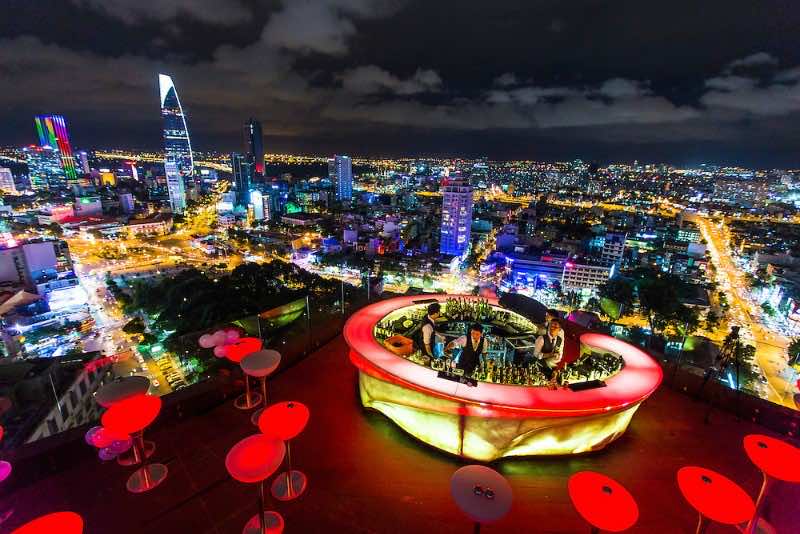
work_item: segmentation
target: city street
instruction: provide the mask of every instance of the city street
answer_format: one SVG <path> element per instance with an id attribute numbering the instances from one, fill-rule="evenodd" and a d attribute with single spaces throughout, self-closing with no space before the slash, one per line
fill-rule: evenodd
<path id="1" fill-rule="evenodd" d="M 799 408 L 794 403 L 795 386 L 784 376 L 788 374 L 786 350 L 789 340 L 780 334 L 767 330 L 759 321 L 757 307 L 746 298 L 746 283 L 744 274 L 735 264 L 730 253 L 728 229 L 723 224 L 720 229 L 706 217 L 698 217 L 697 224 L 706 242 L 711 259 L 717 270 L 717 281 L 720 288 L 729 297 L 731 323 L 740 325 L 740 335 L 745 340 L 750 340 L 756 345 L 756 362 L 767 379 L 768 391 L 768 400 L 795 409 Z"/>

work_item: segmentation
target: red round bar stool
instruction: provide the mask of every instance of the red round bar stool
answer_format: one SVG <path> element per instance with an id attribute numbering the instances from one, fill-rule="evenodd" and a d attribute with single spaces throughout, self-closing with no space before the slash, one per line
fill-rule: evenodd
<path id="1" fill-rule="evenodd" d="M 573 505 L 577 511 L 591 526 L 591 532 L 595 534 L 601 531 L 620 532 L 629 529 L 637 522 L 639 515 L 638 505 L 626 488 L 611 478 L 600 473 L 589 471 L 582 471 L 571 476 L 568 483 L 568 491 Z"/>
<path id="2" fill-rule="evenodd" d="M 29 522 L 13 531 L 12 534 L 83 534 L 84 521 L 79 514 L 68 512 L 56 512 L 41 516 Z"/>
<path id="3" fill-rule="evenodd" d="M 141 376 L 129 376 L 116 379 L 102 386 L 97 392 L 95 396 L 95 401 L 101 406 L 105 408 L 109 408 L 115 403 L 130 397 L 147 394 L 151 386 L 151 382 L 148 378 Z M 115 455 L 119 464 L 125 466 L 135 465 L 138 462 L 134 455 L 128 455 L 124 454 L 128 450 L 133 448 L 130 447 Z M 151 441 L 145 441 L 144 454 L 149 458 L 155 451 L 155 443 Z M 103 446 L 99 447 L 102 451 Z"/>
<path id="4" fill-rule="evenodd" d="M 272 374 L 279 366 L 281 359 L 281 355 L 276 350 L 266 349 L 255 352 L 244 357 L 241 362 L 240 365 L 244 373 L 259 380 L 263 406 L 251 415 L 251 421 L 254 425 L 258 426 L 258 420 L 266 407 L 268 403 L 268 399 L 266 385 L 266 378 Z"/>
<path id="5" fill-rule="evenodd" d="M 774 530 L 765 519 L 759 517 L 769 489 L 774 481 L 778 480 L 793 483 L 800 483 L 800 449 L 781 440 L 764 435 L 753 434 L 746 436 L 743 440 L 744 449 L 747 455 L 756 467 L 762 471 L 763 481 L 755 506 L 755 513 L 746 530 L 748 534 L 754 533 L 760 530 L 769 532 Z"/>
<path id="6" fill-rule="evenodd" d="M 238 339 L 235 343 L 224 346 L 225 350 L 225 356 L 228 360 L 241 366 L 241 361 L 247 356 L 261 350 L 262 346 L 262 341 L 258 338 L 246 337 Z M 241 410 L 248 410 L 253 408 L 259 404 L 261 400 L 261 394 L 251 392 L 249 376 L 242 367 L 244 373 L 245 393 L 237 398 L 234 402 L 235 407 Z"/>
<path id="7" fill-rule="evenodd" d="M 258 483 L 258 513 L 251 518 L 244 527 L 243 534 L 280 534 L 284 528 L 284 520 L 279 513 L 265 510 L 264 481 L 274 473 L 282 462 L 286 451 L 284 443 L 280 439 L 262 434 L 257 434 L 245 438 L 233 446 L 228 453 L 225 460 L 226 468 L 232 477 L 238 481 L 249 484 Z"/>
<path id="8" fill-rule="evenodd" d="M 301 433 L 307 425 L 310 415 L 308 408 L 302 403 L 295 401 L 275 403 L 264 410 L 258 421 L 259 429 L 263 434 L 273 436 L 286 442 L 287 471 L 280 473 L 272 483 L 271 490 L 273 497 L 281 501 L 288 501 L 296 498 L 303 494 L 307 488 L 307 477 L 303 472 L 292 469 L 291 448 L 291 440 Z"/>
<path id="9" fill-rule="evenodd" d="M 695 534 L 703 534 L 711 521 L 726 525 L 740 525 L 751 520 L 755 511 L 755 506 L 751 497 L 738 485 L 728 478 L 714 471 L 700 467 L 688 466 L 680 469 L 677 474 L 678 486 L 686 501 L 700 514 Z"/>
<path id="10" fill-rule="evenodd" d="M 0 482 L 5 481 L 10 475 L 12 471 L 12 464 L 4 460 L 0 460 Z M 0 441 L 1 443 L 4 435 L 4 428 L 0 424 Z"/>
<path id="11" fill-rule="evenodd" d="M 85 441 L 90 445 L 98 449 L 98 455 L 101 460 L 106 461 L 117 458 L 119 462 L 119 456 L 132 448 L 133 442 L 130 436 L 112 431 L 105 427 L 101 426 L 96 426 L 89 429 L 85 435 Z M 132 465 L 132 463 L 124 463 L 120 462 L 123 465 Z"/>
<path id="12" fill-rule="evenodd" d="M 505 516 L 508 512 L 512 503 L 512 490 L 506 479 L 495 471 L 487 467 L 479 465 L 468 465 L 457 470 L 451 478 L 450 484 L 451 494 L 456 504 L 463 513 L 474 523 L 473 530 L 475 534 L 479 533 L 482 525 L 494 522 Z"/>
<path id="13" fill-rule="evenodd" d="M 144 454 L 144 429 L 154 421 L 160 412 L 162 402 L 159 397 L 148 395 L 139 395 L 115 403 L 104 413 L 101 419 L 103 426 L 114 432 L 131 435 L 133 442 L 134 457 L 137 463 L 142 465 L 129 477 L 126 486 L 131 493 L 140 493 L 148 491 L 156 487 L 165 480 L 168 472 L 167 466 L 159 463 L 148 464 L 147 459 Z"/>

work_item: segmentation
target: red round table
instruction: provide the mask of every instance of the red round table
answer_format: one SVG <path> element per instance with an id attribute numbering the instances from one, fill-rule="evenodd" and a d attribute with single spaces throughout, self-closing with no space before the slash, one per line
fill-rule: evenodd
<path id="1" fill-rule="evenodd" d="M 259 379 L 263 406 L 251 415 L 251 422 L 257 426 L 259 417 L 268 404 L 268 399 L 266 385 L 266 378 L 276 371 L 281 361 L 281 356 L 279 352 L 269 349 L 265 349 L 249 354 L 242 359 L 240 365 L 245 375 Z"/>
<path id="2" fill-rule="evenodd" d="M 697 534 L 704 532 L 709 522 L 713 521 L 727 525 L 737 525 L 745 523 L 751 520 L 755 511 L 755 506 L 750 496 L 737 484 L 728 478 L 714 471 L 702 467 L 690 466 L 681 468 L 677 474 L 678 485 L 682 494 L 687 501 L 699 514 L 699 519 L 696 531 Z"/>
<path id="3" fill-rule="evenodd" d="M 451 494 L 456 504 L 466 516 L 474 522 L 474 533 L 479 533 L 482 524 L 492 523 L 504 517 L 509 511 L 512 501 L 512 490 L 506 479 L 495 471 L 487 467 L 479 465 L 468 465 L 457 470 L 451 478 Z"/>
<path id="4" fill-rule="evenodd" d="M 292 469 L 291 452 L 291 440 L 301 433 L 306 426 L 310 417 L 310 412 L 304 404 L 296 401 L 289 401 L 274 404 L 264 410 L 258 421 L 259 430 L 264 434 L 273 436 L 286 442 L 287 471 L 278 474 L 271 487 L 271 493 L 277 499 L 283 501 L 291 500 L 302 495 L 307 488 L 307 477 L 303 472 Z"/>
<path id="5" fill-rule="evenodd" d="M 243 439 L 233 446 L 228 453 L 225 460 L 226 469 L 234 479 L 244 483 L 258 483 L 259 489 L 259 513 L 252 517 L 244 527 L 243 534 L 279 534 L 283 531 L 284 523 L 282 516 L 277 512 L 265 510 L 265 502 L 263 482 L 276 471 L 282 462 L 286 451 L 284 443 L 278 438 L 261 434 L 257 434 Z"/>
<path id="6" fill-rule="evenodd" d="M 41 516 L 25 524 L 12 532 L 13 534 L 82 534 L 84 524 L 81 516 L 73 512 L 56 512 Z"/>
<path id="7" fill-rule="evenodd" d="M 628 529 L 634 525 L 638 519 L 639 515 L 638 505 L 626 488 L 611 478 L 599 473 L 590 471 L 582 471 L 571 476 L 568 483 L 568 491 L 573 504 L 578 513 L 591 525 L 593 534 L 600 531 L 620 532 Z"/>
<path id="8" fill-rule="evenodd" d="M 762 470 L 763 482 L 755 505 L 756 511 L 746 531 L 750 533 L 755 532 L 759 523 L 764 524 L 766 520 L 759 518 L 761 509 L 765 500 L 769 488 L 774 480 L 796 483 L 800 483 L 800 449 L 781 440 L 764 435 L 753 434 L 746 436 L 743 440 L 743 445 L 746 453 L 755 466 Z"/>
<path id="9" fill-rule="evenodd" d="M 232 362 L 241 365 L 241 361 L 247 356 L 261 350 L 262 346 L 260 338 L 246 337 L 237 340 L 232 344 L 224 346 L 225 350 L 225 357 Z M 244 394 L 238 397 L 234 402 L 235 407 L 242 410 L 247 410 L 256 406 L 261 400 L 261 395 L 257 393 L 251 393 L 249 376 L 243 369 L 244 379 L 246 389 Z"/>
<path id="10" fill-rule="evenodd" d="M 151 424 L 159 414 L 162 404 L 161 398 L 145 394 L 124 399 L 113 404 L 103 415 L 101 419 L 103 426 L 114 432 L 130 435 L 133 440 L 134 456 L 137 464 L 141 464 L 140 468 L 131 475 L 127 482 L 127 489 L 134 493 L 146 492 L 156 487 L 165 480 L 168 470 L 165 465 L 157 463 L 149 464 L 144 453 L 145 449 L 143 434 L 145 428 Z"/>

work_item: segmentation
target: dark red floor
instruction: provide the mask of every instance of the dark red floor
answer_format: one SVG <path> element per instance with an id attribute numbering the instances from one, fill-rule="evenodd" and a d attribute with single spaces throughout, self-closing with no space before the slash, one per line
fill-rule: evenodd
<path id="1" fill-rule="evenodd" d="M 462 463 L 415 442 L 378 413 L 365 413 L 358 404 L 355 371 L 347 362 L 345 342 L 340 337 L 271 382 L 271 400 L 299 400 L 311 407 L 311 423 L 293 446 L 294 465 L 309 474 L 309 492 L 296 502 L 274 506 L 285 516 L 288 533 L 468 533 L 472 529 L 449 498 L 449 478 Z M 573 510 L 565 486 L 570 473 L 585 469 L 599 470 L 617 479 L 630 490 L 639 502 L 641 517 L 631 533 L 693 533 L 697 517 L 680 496 L 674 477 L 678 467 L 694 464 L 716 469 L 739 482 L 752 495 L 756 495 L 761 477 L 742 451 L 741 438 L 750 432 L 766 432 L 756 425 L 737 421 L 731 416 L 716 411 L 709 426 L 702 423 L 705 406 L 663 387 L 637 413 L 627 433 L 607 450 L 585 456 L 504 461 L 496 466 L 509 479 L 514 491 L 514 504 L 506 520 L 484 528 L 484 532 L 574 533 L 590 531 Z M 155 460 L 167 463 L 171 472 L 166 483 L 148 494 L 130 495 L 123 487 L 130 470 L 112 463 L 100 464 L 87 448 L 70 469 L 13 493 L 1 506 L 15 511 L 0 531 L 17 526 L 25 520 L 48 511 L 71 509 L 85 516 L 87 534 L 168 533 L 239 533 L 247 519 L 255 512 L 255 489 L 229 479 L 224 467 L 224 455 L 236 441 L 255 431 L 245 414 L 226 404 L 201 417 L 191 417 L 173 426 L 158 428 L 148 436 L 159 444 Z M 800 533 L 800 486 L 775 485 L 768 514 L 781 533 Z M 732 528 L 712 526 L 708 532 L 736 532 Z"/>

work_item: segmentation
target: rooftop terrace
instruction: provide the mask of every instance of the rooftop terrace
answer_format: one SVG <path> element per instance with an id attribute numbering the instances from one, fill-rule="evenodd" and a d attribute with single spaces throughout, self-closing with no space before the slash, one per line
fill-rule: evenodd
<path id="1" fill-rule="evenodd" d="M 71 436 L 56 436 L 64 442 L 46 451 L 48 443 L 39 443 L 23 452 L 29 457 L 11 458 L 16 471 L 0 488 L 0 530 L 7 532 L 39 514 L 68 509 L 84 516 L 87 534 L 159 532 L 209 534 L 238 534 L 255 509 L 256 488 L 233 481 L 225 471 L 224 458 L 230 446 L 257 429 L 249 423 L 249 413 L 232 408 L 235 384 L 216 379 L 205 386 L 208 392 L 183 399 L 180 392 L 165 399 L 165 409 L 147 436 L 158 445 L 154 460 L 168 464 L 169 478 L 149 494 L 132 495 L 125 490 L 125 482 L 132 469 L 98 461 L 95 450 L 83 443 L 83 429 L 76 429 Z M 450 498 L 449 479 L 462 462 L 417 442 L 380 414 L 364 411 L 358 401 L 355 369 L 348 363 L 346 343 L 338 337 L 270 381 L 270 401 L 297 400 L 307 404 L 312 414 L 308 427 L 293 443 L 293 463 L 309 476 L 309 490 L 296 502 L 272 504 L 286 519 L 286 533 L 331 532 L 365 533 L 430 532 L 441 534 L 469 532 L 470 526 Z M 703 423 L 707 405 L 663 385 L 637 412 L 627 432 L 604 451 L 578 456 L 503 460 L 493 466 L 509 479 L 515 499 L 508 517 L 484 528 L 484 532 L 513 532 L 570 533 L 590 531 L 570 504 L 566 481 L 573 472 L 586 469 L 601 471 L 625 485 L 638 501 L 641 517 L 630 533 L 694 533 L 696 514 L 684 501 L 676 485 L 675 472 L 684 465 L 698 465 L 717 470 L 739 483 L 752 496 L 756 496 L 762 477 L 743 452 L 742 437 L 750 433 L 775 434 L 755 423 L 737 420 L 733 415 L 715 410 L 710 425 Z M 800 486 L 777 483 L 771 491 L 766 514 L 779 533 L 796 532 L 800 519 Z M 713 524 L 708 533 L 736 531 Z"/>

